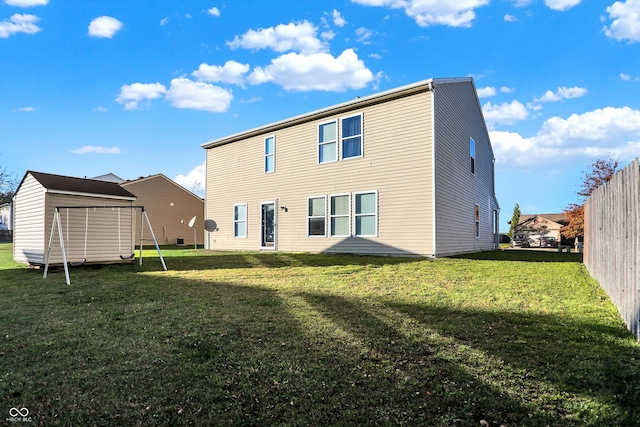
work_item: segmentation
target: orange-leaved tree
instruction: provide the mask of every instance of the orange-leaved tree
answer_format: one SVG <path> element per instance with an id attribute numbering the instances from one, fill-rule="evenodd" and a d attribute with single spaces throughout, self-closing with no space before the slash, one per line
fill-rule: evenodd
<path id="1" fill-rule="evenodd" d="M 562 235 L 567 238 L 575 238 L 584 236 L 584 202 L 591 194 L 594 190 L 611 179 L 616 174 L 619 161 L 610 154 L 607 158 L 596 160 L 591 166 L 591 170 L 583 172 L 583 181 L 580 189 L 577 193 L 582 199 L 582 203 L 571 203 L 565 208 L 564 213 L 569 223 L 560 229 Z"/>

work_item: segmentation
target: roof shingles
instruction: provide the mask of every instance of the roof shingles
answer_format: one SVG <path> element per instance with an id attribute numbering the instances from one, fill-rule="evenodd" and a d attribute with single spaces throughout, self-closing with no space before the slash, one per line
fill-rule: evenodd
<path id="1" fill-rule="evenodd" d="M 65 191 L 77 193 L 115 196 L 133 198 L 137 197 L 116 183 L 91 179 L 79 178 L 50 174 L 32 171 L 26 172 L 31 175 L 46 188 L 50 190 Z"/>

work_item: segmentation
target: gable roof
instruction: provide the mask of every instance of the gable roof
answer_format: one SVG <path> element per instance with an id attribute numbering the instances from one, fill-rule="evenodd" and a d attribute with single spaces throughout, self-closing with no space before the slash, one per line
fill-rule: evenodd
<path id="1" fill-rule="evenodd" d="M 203 199 L 194 193 L 188 190 L 179 184 L 167 177 L 161 173 L 157 173 L 159 174 L 152 175 L 145 177 L 141 177 L 137 179 L 131 180 L 127 180 L 118 184 L 123 187 L 124 187 L 141 182 L 149 180 L 159 179 L 163 179 L 169 183 L 175 186 L 181 190 L 187 193 L 200 201 L 203 201 Z"/>
<path id="2" fill-rule="evenodd" d="M 110 182 L 121 183 L 125 181 L 125 180 L 116 175 L 112 173 L 109 173 L 94 177 L 90 179 L 97 180 Z"/>
<path id="3" fill-rule="evenodd" d="M 519 225 L 529 221 L 537 217 L 546 219 L 553 222 L 563 225 L 567 225 L 568 221 L 566 217 L 563 213 L 557 213 L 555 214 L 524 214 L 520 216 L 518 224 Z"/>
<path id="4" fill-rule="evenodd" d="M 18 187 L 18 191 L 26 177 L 30 174 L 46 189 L 51 192 L 74 194 L 109 196 L 124 198 L 135 200 L 136 196 L 120 186 L 116 183 L 98 180 L 65 176 L 45 173 L 32 171 L 27 171 L 23 179 Z"/>
<path id="5" fill-rule="evenodd" d="M 469 82 L 473 83 L 472 77 L 464 77 L 462 78 L 433 78 L 363 97 L 358 97 L 353 100 L 297 116 L 242 132 L 205 143 L 200 145 L 205 149 L 207 149 L 241 140 L 250 137 L 265 133 L 274 132 L 280 129 L 303 123 L 352 110 L 400 98 L 422 92 L 433 91 L 435 86 L 439 84 Z"/>

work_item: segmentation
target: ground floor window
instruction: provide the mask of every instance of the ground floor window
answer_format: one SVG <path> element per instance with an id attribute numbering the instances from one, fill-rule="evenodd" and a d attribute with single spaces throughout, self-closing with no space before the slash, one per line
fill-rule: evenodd
<path id="1" fill-rule="evenodd" d="M 351 211 L 350 206 L 350 194 L 342 194 L 340 195 L 332 195 L 330 198 L 331 202 L 330 215 L 330 235 L 338 237 L 346 237 L 350 236 L 350 215 Z"/>
<path id="2" fill-rule="evenodd" d="M 245 203 L 243 204 L 238 204 L 234 205 L 234 237 L 239 238 L 247 238 L 247 204 Z"/>
<path id="3" fill-rule="evenodd" d="M 348 237 L 353 236 L 376 237 L 378 228 L 378 194 L 377 190 L 339 194 L 324 196 L 311 196 L 307 198 L 307 237 L 326 237 L 327 233 L 331 237 Z"/>
<path id="4" fill-rule="evenodd" d="M 355 193 L 355 211 L 354 215 L 355 219 L 355 236 L 377 236 L 377 192 L 362 192 L 360 193 Z"/>
<path id="5" fill-rule="evenodd" d="M 480 237 L 480 210 L 478 205 L 475 205 L 475 236 L 476 238 Z"/>
<path id="6" fill-rule="evenodd" d="M 326 196 L 319 196 L 315 197 L 308 197 L 308 236 L 326 236 Z"/>

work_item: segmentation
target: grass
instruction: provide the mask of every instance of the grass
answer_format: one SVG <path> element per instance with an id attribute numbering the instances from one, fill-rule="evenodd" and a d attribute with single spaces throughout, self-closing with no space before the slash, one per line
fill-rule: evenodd
<path id="1" fill-rule="evenodd" d="M 276 253 L 216 253 L 177 247 L 162 250 L 170 271 L 163 272 L 154 251 L 145 252 L 144 264 L 73 268 L 70 286 L 65 285 L 63 271 L 42 279 L 42 271 L 25 268 L 11 262 L 11 244 L 0 244 L 0 413 L 8 418 L 10 408 L 27 408 L 35 425 L 306 425 L 615 426 L 640 424 L 640 347 L 619 318 L 614 307 L 580 262 L 579 255 L 529 251 L 500 251 L 438 260 Z"/>

